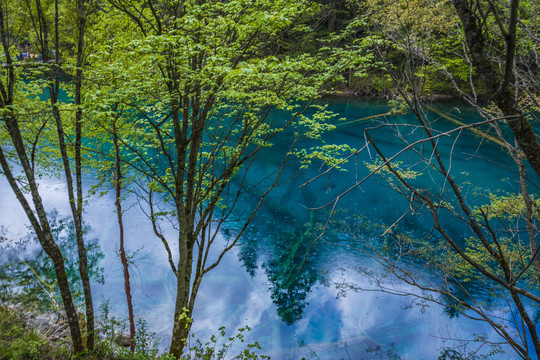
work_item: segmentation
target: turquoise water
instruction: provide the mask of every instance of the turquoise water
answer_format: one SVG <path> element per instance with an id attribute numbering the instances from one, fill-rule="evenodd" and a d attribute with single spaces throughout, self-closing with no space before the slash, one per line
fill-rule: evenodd
<path id="1" fill-rule="evenodd" d="M 374 162 L 376 152 L 371 148 L 358 154 L 344 167 L 346 171 L 332 172 L 299 189 L 300 185 L 318 175 L 322 168 L 319 163 L 302 172 L 294 163 L 286 169 L 282 184 L 265 203 L 237 248 L 226 256 L 219 266 L 205 277 L 198 296 L 194 316 L 193 335 L 205 340 L 222 325 L 231 331 L 246 325 L 252 327 L 245 342 L 258 341 L 263 349 L 261 353 L 270 355 L 275 359 L 365 359 L 378 358 L 381 353 L 398 355 L 403 359 L 434 359 L 445 348 L 456 344 L 454 338 L 469 339 L 473 333 L 483 332 L 496 339 L 490 327 L 462 317 L 450 317 L 443 307 L 433 305 L 428 307 L 412 306 L 414 298 L 373 291 L 344 291 L 338 284 L 348 284 L 371 289 L 375 287 L 357 268 L 377 270 L 377 264 L 359 250 L 354 236 L 332 227 L 308 255 L 308 250 L 327 219 L 328 210 L 309 211 L 330 201 L 368 173 L 365 162 Z M 171 332 L 176 282 L 167 262 L 164 250 L 132 195 L 125 203 L 126 241 L 129 251 L 137 251 L 131 276 L 136 317 L 144 318 L 165 349 Z M 471 133 L 464 132 L 458 137 L 443 137 L 439 144 L 443 157 L 458 180 L 493 191 L 517 191 L 519 187 L 515 175 L 505 167 L 512 167 L 510 158 L 494 143 L 483 141 Z M 89 237 L 97 239 L 105 256 L 100 263 L 104 270 L 104 284 L 94 283 L 95 297 L 110 299 L 113 314 L 125 318 L 126 312 L 123 278 L 118 252 L 118 234 L 113 194 L 89 199 L 85 217 L 89 227 Z M 417 124 L 412 114 L 397 115 L 339 126 L 343 123 L 390 111 L 385 101 L 327 99 L 330 109 L 346 120 L 326 137 L 326 144 L 346 144 L 359 149 L 365 144 L 364 128 L 375 127 L 369 132 L 387 155 L 394 155 L 404 144 L 389 127 L 380 127 L 384 122 Z M 372 177 L 341 199 L 335 217 L 348 224 L 361 225 L 361 236 L 369 236 L 369 223 L 392 225 L 409 207 L 405 198 L 389 189 L 380 178 Z M 7 226 L 6 234 L 17 239 L 27 232 L 22 211 L 3 182 L 0 193 L 3 204 L 0 210 L 1 223 Z M 290 140 L 285 136 L 275 147 L 264 152 L 253 167 L 249 181 L 256 182 L 259 176 L 275 169 Z M 57 209 L 60 216 L 68 214 L 67 201 L 61 181 L 50 179 L 41 183 L 48 209 Z M 398 231 L 420 237 L 431 233 L 432 222 L 424 216 L 404 216 Z M 478 120 L 474 112 L 461 104 L 437 104 L 438 109 L 453 112 L 465 121 Z M 215 252 L 238 229 L 240 222 L 226 223 Z M 237 218 L 248 212 L 258 199 L 255 195 L 243 199 L 235 213 Z M 451 234 L 462 237 L 466 231 L 461 223 L 449 218 L 444 221 Z M 402 128 L 402 137 L 418 139 L 424 136 L 420 129 Z M 389 279 L 387 285 L 417 295 L 419 290 Z M 436 130 L 447 131 L 456 125 L 434 116 Z M 406 164 L 418 162 L 418 155 L 409 152 L 398 158 Z M 431 187 L 438 178 L 433 174 L 417 181 L 420 185 Z M 495 166 L 481 157 L 489 157 L 501 165 Z M 165 230 L 165 235 L 173 238 L 173 228 Z"/>

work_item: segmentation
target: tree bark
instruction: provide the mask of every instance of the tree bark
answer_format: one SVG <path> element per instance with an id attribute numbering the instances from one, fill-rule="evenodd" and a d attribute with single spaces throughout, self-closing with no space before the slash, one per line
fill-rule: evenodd
<path id="1" fill-rule="evenodd" d="M 76 131 L 75 148 L 76 198 L 75 212 L 73 214 L 76 227 L 76 236 L 79 260 L 79 270 L 82 282 L 85 301 L 87 336 L 87 347 L 90 351 L 94 350 L 95 335 L 94 312 L 93 302 L 90 282 L 88 262 L 86 249 L 84 243 L 82 225 L 83 198 L 82 185 L 82 164 L 81 153 L 82 131 L 82 84 L 83 72 L 82 68 L 83 64 L 84 39 L 86 21 L 85 0 L 78 0 L 78 15 L 77 64 L 75 82 L 75 101 L 76 109 L 75 127 Z"/>
<path id="2" fill-rule="evenodd" d="M 76 309 L 73 300 L 64 263 L 64 259 L 52 235 L 45 210 L 37 188 L 34 175 L 27 158 L 22 139 L 15 123 L 8 126 L 10 136 L 16 149 L 21 164 L 26 175 L 34 206 L 38 217 L 36 218 L 33 211 L 19 187 L 12 173 L 2 148 L 0 146 L 0 162 L 4 173 L 19 202 L 22 206 L 34 229 L 41 245 L 45 252 L 52 260 L 64 309 L 65 310 L 72 339 L 74 353 L 78 354 L 83 352 L 84 348 L 80 331 Z M 16 122 L 12 119 L 7 122 Z"/>
<path id="3" fill-rule="evenodd" d="M 119 227 L 119 240 L 120 244 L 119 249 L 124 276 L 124 285 L 128 309 L 128 314 L 130 326 L 130 349 L 133 353 L 135 349 L 134 338 L 136 329 L 135 328 L 134 315 L 132 303 L 132 297 L 130 283 L 130 276 L 128 266 L 129 266 L 124 244 L 124 231 L 121 202 L 122 177 L 120 151 L 118 141 L 118 130 L 116 126 L 116 118 L 113 121 L 113 143 L 115 151 L 115 174 L 114 179 L 116 196 L 116 200 L 115 202 Z"/>
<path id="4" fill-rule="evenodd" d="M 193 309 L 189 307 L 191 306 L 189 301 L 190 295 L 191 276 L 193 260 L 193 247 L 190 247 L 187 232 L 184 227 L 184 230 L 181 229 L 179 234 L 180 256 L 177 268 L 177 293 L 176 297 L 173 327 L 173 331 L 170 349 L 170 353 L 177 358 L 181 358 L 191 327 L 191 318 Z"/>
<path id="5" fill-rule="evenodd" d="M 536 359 L 540 353 L 540 342 L 534 321 L 531 319 L 529 315 L 517 293 L 511 291 L 511 296 L 516 306 L 521 318 L 524 322 L 531 337 L 536 355 Z M 523 329 L 524 334 L 526 329 Z"/>
<path id="6" fill-rule="evenodd" d="M 515 56 L 515 44 L 518 0 L 513 0 L 510 5 L 510 16 L 508 28 L 505 35 L 506 48 L 505 67 L 504 73 L 500 74 L 494 67 L 488 55 L 485 44 L 486 40 L 485 35 L 484 21 L 474 10 L 468 0 L 452 0 L 454 6 L 461 21 L 473 64 L 476 68 L 479 76 L 487 90 L 495 94 L 493 100 L 505 117 L 510 117 L 507 122 L 519 145 L 536 174 L 540 177 L 540 145 L 530 123 L 524 116 L 518 105 L 510 86 L 513 75 L 513 60 Z"/>
<path id="7" fill-rule="evenodd" d="M 35 231 L 41 246 L 52 261 L 69 327 L 72 340 L 74 353 L 79 354 L 83 352 L 84 348 L 75 305 L 72 296 L 62 254 L 54 240 L 35 178 L 34 171 L 28 159 L 18 122 L 13 114 L 5 114 L 2 118 L 16 152 L 20 164 L 24 171 L 37 217 L 20 188 L 9 166 L 8 161 L 3 150 L 0 145 L 0 164 L 9 184 L 23 208 L 31 224 Z M 8 35 L 5 20 L 4 7 L 0 5 L 0 37 L 8 66 L 7 87 L 0 81 L 0 88 L 3 108 L 13 105 L 14 75 L 12 60 L 9 52 Z M 38 11 L 41 9 L 38 1 Z"/>

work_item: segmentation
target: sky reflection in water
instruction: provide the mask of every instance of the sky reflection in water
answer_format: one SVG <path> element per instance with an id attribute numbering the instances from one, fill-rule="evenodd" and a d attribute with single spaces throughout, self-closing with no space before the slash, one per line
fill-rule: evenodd
<path id="1" fill-rule="evenodd" d="M 371 288 L 364 276 L 353 269 L 357 266 L 374 268 L 369 259 L 342 246 L 334 246 L 322 241 L 316 245 L 303 267 L 299 268 L 312 241 L 316 237 L 319 225 L 326 220 L 326 212 L 310 213 L 305 207 L 320 205 L 338 194 L 367 173 L 363 161 L 370 161 L 369 153 L 363 153 L 348 168 L 348 172 L 336 173 L 298 191 L 297 186 L 316 175 L 316 171 L 308 172 L 277 190 L 261 211 L 250 229 L 242 239 L 243 245 L 224 258 L 221 264 L 204 278 L 197 300 L 194 318 L 193 335 L 204 340 L 223 325 L 230 332 L 246 325 L 252 327 L 245 342 L 259 341 L 265 353 L 276 359 L 318 358 L 323 359 L 369 359 L 378 357 L 374 349 L 398 355 L 403 359 L 435 359 L 443 347 L 453 345 L 449 338 L 465 338 L 476 332 L 494 333 L 488 328 L 462 317 L 450 319 L 441 307 L 434 305 L 424 309 L 416 306 L 409 308 L 412 298 L 399 297 L 379 292 L 347 292 L 346 296 L 337 298 L 339 293 L 333 284 L 345 282 Z M 151 330 L 157 333 L 165 350 L 171 333 L 175 286 L 175 279 L 167 261 L 162 244 L 156 239 L 146 218 L 131 198 L 125 203 L 126 245 L 129 251 L 138 251 L 131 272 L 135 316 L 146 319 Z M 90 227 L 89 237 L 97 238 L 105 255 L 100 264 L 105 269 L 105 283 L 93 285 L 96 298 L 109 298 L 115 316 L 127 317 L 121 264 L 118 255 L 118 231 L 112 194 L 90 200 L 86 209 L 85 220 Z M 343 199 L 340 205 L 345 217 L 364 214 L 376 223 L 391 224 L 401 215 L 406 201 L 372 179 Z M 489 189 L 515 190 L 516 185 L 505 170 L 466 155 L 477 152 L 477 139 L 465 133 L 454 151 L 453 171 L 457 176 Z M 8 224 L 8 234 L 14 238 L 23 236 L 27 222 L 7 185 L 2 180 L 0 191 L 2 224 Z M 386 112 L 388 108 L 382 102 L 341 100 L 330 100 L 330 108 L 349 121 Z M 41 187 L 48 210 L 57 209 L 60 215 L 68 215 L 67 201 L 61 181 L 43 180 Z M 325 138 L 328 143 L 345 143 L 358 148 L 365 144 L 362 132 L 365 124 L 340 128 Z M 421 236 L 431 230 L 430 221 L 410 217 L 405 219 L 401 229 Z M 389 154 L 399 150 L 400 143 L 396 142 L 389 132 L 375 131 L 374 135 Z M 275 166 L 276 153 L 267 152 L 255 166 L 255 172 L 264 173 Z M 497 147 L 488 143 L 479 150 L 483 153 L 497 152 L 499 161 L 508 162 Z M 235 233 L 235 223 L 230 223 L 219 240 L 223 244 L 229 232 Z M 246 198 L 237 210 L 240 215 L 254 204 Z M 334 238 L 329 235 L 326 241 L 344 244 L 351 240 L 346 237 Z M 462 225 L 449 220 L 450 232 L 459 233 Z M 450 153 L 449 144 L 442 144 L 443 152 Z M 170 229 L 165 234 L 172 238 L 174 232 Z M 461 117 L 471 115 L 468 111 L 462 111 Z M 452 126 L 441 121 L 441 128 Z M 288 177 L 297 170 L 290 167 Z M 405 289 L 415 294 L 419 290 Z"/>

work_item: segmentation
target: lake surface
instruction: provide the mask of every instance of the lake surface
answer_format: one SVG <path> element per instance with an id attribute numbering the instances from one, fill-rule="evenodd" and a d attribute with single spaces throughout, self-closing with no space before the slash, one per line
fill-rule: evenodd
<path id="1" fill-rule="evenodd" d="M 395 355 L 405 359 L 436 359 L 443 349 L 458 345 L 453 339 L 471 339 L 474 333 L 486 333 L 491 339 L 498 339 L 489 327 L 463 317 L 450 317 L 443 307 L 434 305 L 428 307 L 416 306 L 413 297 L 398 296 L 376 291 L 343 291 L 339 284 L 349 284 L 368 289 L 376 289 L 358 268 L 377 270 L 377 263 L 357 249 L 356 238 L 340 230 L 329 231 L 314 247 L 304 263 L 308 250 L 327 218 L 328 210 L 313 212 L 309 208 L 323 205 L 369 173 L 364 162 L 374 162 L 375 151 L 371 149 L 361 153 L 343 167 L 347 170 L 326 175 L 299 190 L 300 185 L 318 175 L 321 167 L 316 164 L 306 171 L 300 171 L 297 166 L 288 167 L 283 179 L 288 179 L 266 202 L 239 246 L 225 257 L 221 264 L 204 278 L 196 303 L 193 331 L 195 338 L 206 339 L 224 325 L 229 334 L 246 325 L 252 328 L 246 335 L 246 342 L 259 341 L 263 354 L 271 355 L 273 359 L 377 359 Z M 161 348 L 166 349 L 171 331 L 175 290 L 175 279 L 166 260 L 166 253 L 134 198 L 125 200 L 126 245 L 130 252 L 137 251 L 131 273 L 135 316 L 144 320 L 161 341 Z M 485 155 L 508 167 L 512 163 L 497 144 L 484 140 L 479 147 L 479 137 L 464 131 L 456 143 L 452 137 L 440 139 L 443 157 L 452 158 L 452 172 L 458 179 L 492 191 L 519 191 L 519 186 L 514 175 L 502 166 L 496 166 L 480 158 Z M 104 256 L 100 261 L 105 283 L 94 283 L 93 290 L 97 299 L 110 298 L 113 315 L 127 317 L 122 270 L 118 253 L 118 232 L 113 193 L 99 197 L 90 197 L 84 218 L 89 227 L 88 238 L 96 239 Z M 340 201 L 336 218 L 348 223 L 365 224 L 362 235 L 369 236 L 369 227 L 375 224 L 391 225 L 403 215 L 408 206 L 406 200 L 388 188 L 380 178 L 373 177 L 351 192 Z M 384 122 L 417 123 L 411 115 L 396 115 L 354 123 L 350 121 L 388 112 L 390 108 L 382 101 L 342 99 L 327 99 L 328 107 L 346 120 L 324 138 L 327 144 L 346 144 L 359 149 L 365 144 L 364 128 Z M 4 224 L 6 236 L 15 239 L 25 236 L 27 220 L 6 183 L 0 179 L 0 225 Z M 59 218 L 68 214 L 67 199 L 61 179 L 43 179 L 41 187 L 48 210 L 57 209 Z M 264 152 L 253 168 L 253 181 L 276 167 L 289 139 L 285 138 L 276 147 Z M 405 216 L 397 231 L 420 237 L 430 233 L 433 224 L 428 218 Z M 392 155 L 402 147 L 402 143 L 389 128 L 380 128 L 370 132 L 386 153 Z M 247 197 L 235 211 L 239 219 L 259 199 L 254 195 L 252 201 Z M 466 121 L 477 118 L 473 110 L 461 105 L 453 112 Z M 231 220 L 220 235 L 221 244 L 241 226 Z M 453 235 L 463 233 L 463 225 L 448 218 L 446 224 Z M 418 295 L 419 290 L 388 279 L 388 285 Z M 443 118 L 433 125 L 442 131 L 454 128 L 454 124 Z M 457 104 L 437 104 L 438 109 L 449 112 Z M 423 134 L 406 130 L 408 139 L 419 138 Z M 403 161 L 415 161 L 414 156 L 399 158 Z M 514 355 L 509 351 L 503 358 L 510 359 Z M 173 236 L 170 228 L 165 236 Z"/>

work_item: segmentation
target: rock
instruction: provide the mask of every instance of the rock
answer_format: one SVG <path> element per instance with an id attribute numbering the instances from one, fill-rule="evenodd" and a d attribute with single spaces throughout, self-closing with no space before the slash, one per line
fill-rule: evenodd
<path id="1" fill-rule="evenodd" d="M 116 338 L 115 340 L 118 345 L 124 347 L 129 347 L 131 343 L 130 337 L 129 334 L 124 333 L 120 333 Z"/>
<path id="2" fill-rule="evenodd" d="M 71 343 L 71 338 L 69 328 L 66 317 L 63 314 L 54 312 L 48 313 L 40 313 L 30 310 L 22 309 L 20 306 L 8 304 L 0 304 L 1 305 L 6 306 L 15 313 L 17 313 L 24 322 L 25 327 L 35 329 L 45 338 L 52 341 L 60 341 L 67 344 Z"/>
<path id="3" fill-rule="evenodd" d="M 52 341 L 62 340 L 68 338 L 70 335 L 69 331 L 69 327 L 66 323 L 62 323 L 51 327 L 51 335 L 47 337 L 49 337 Z"/>
<path id="4" fill-rule="evenodd" d="M 33 319 L 29 319 L 31 323 L 32 326 L 36 328 L 39 332 L 43 333 L 47 331 L 48 328 L 50 328 L 51 324 L 50 318 L 49 318 L 48 314 L 42 314 L 37 316 Z"/>

